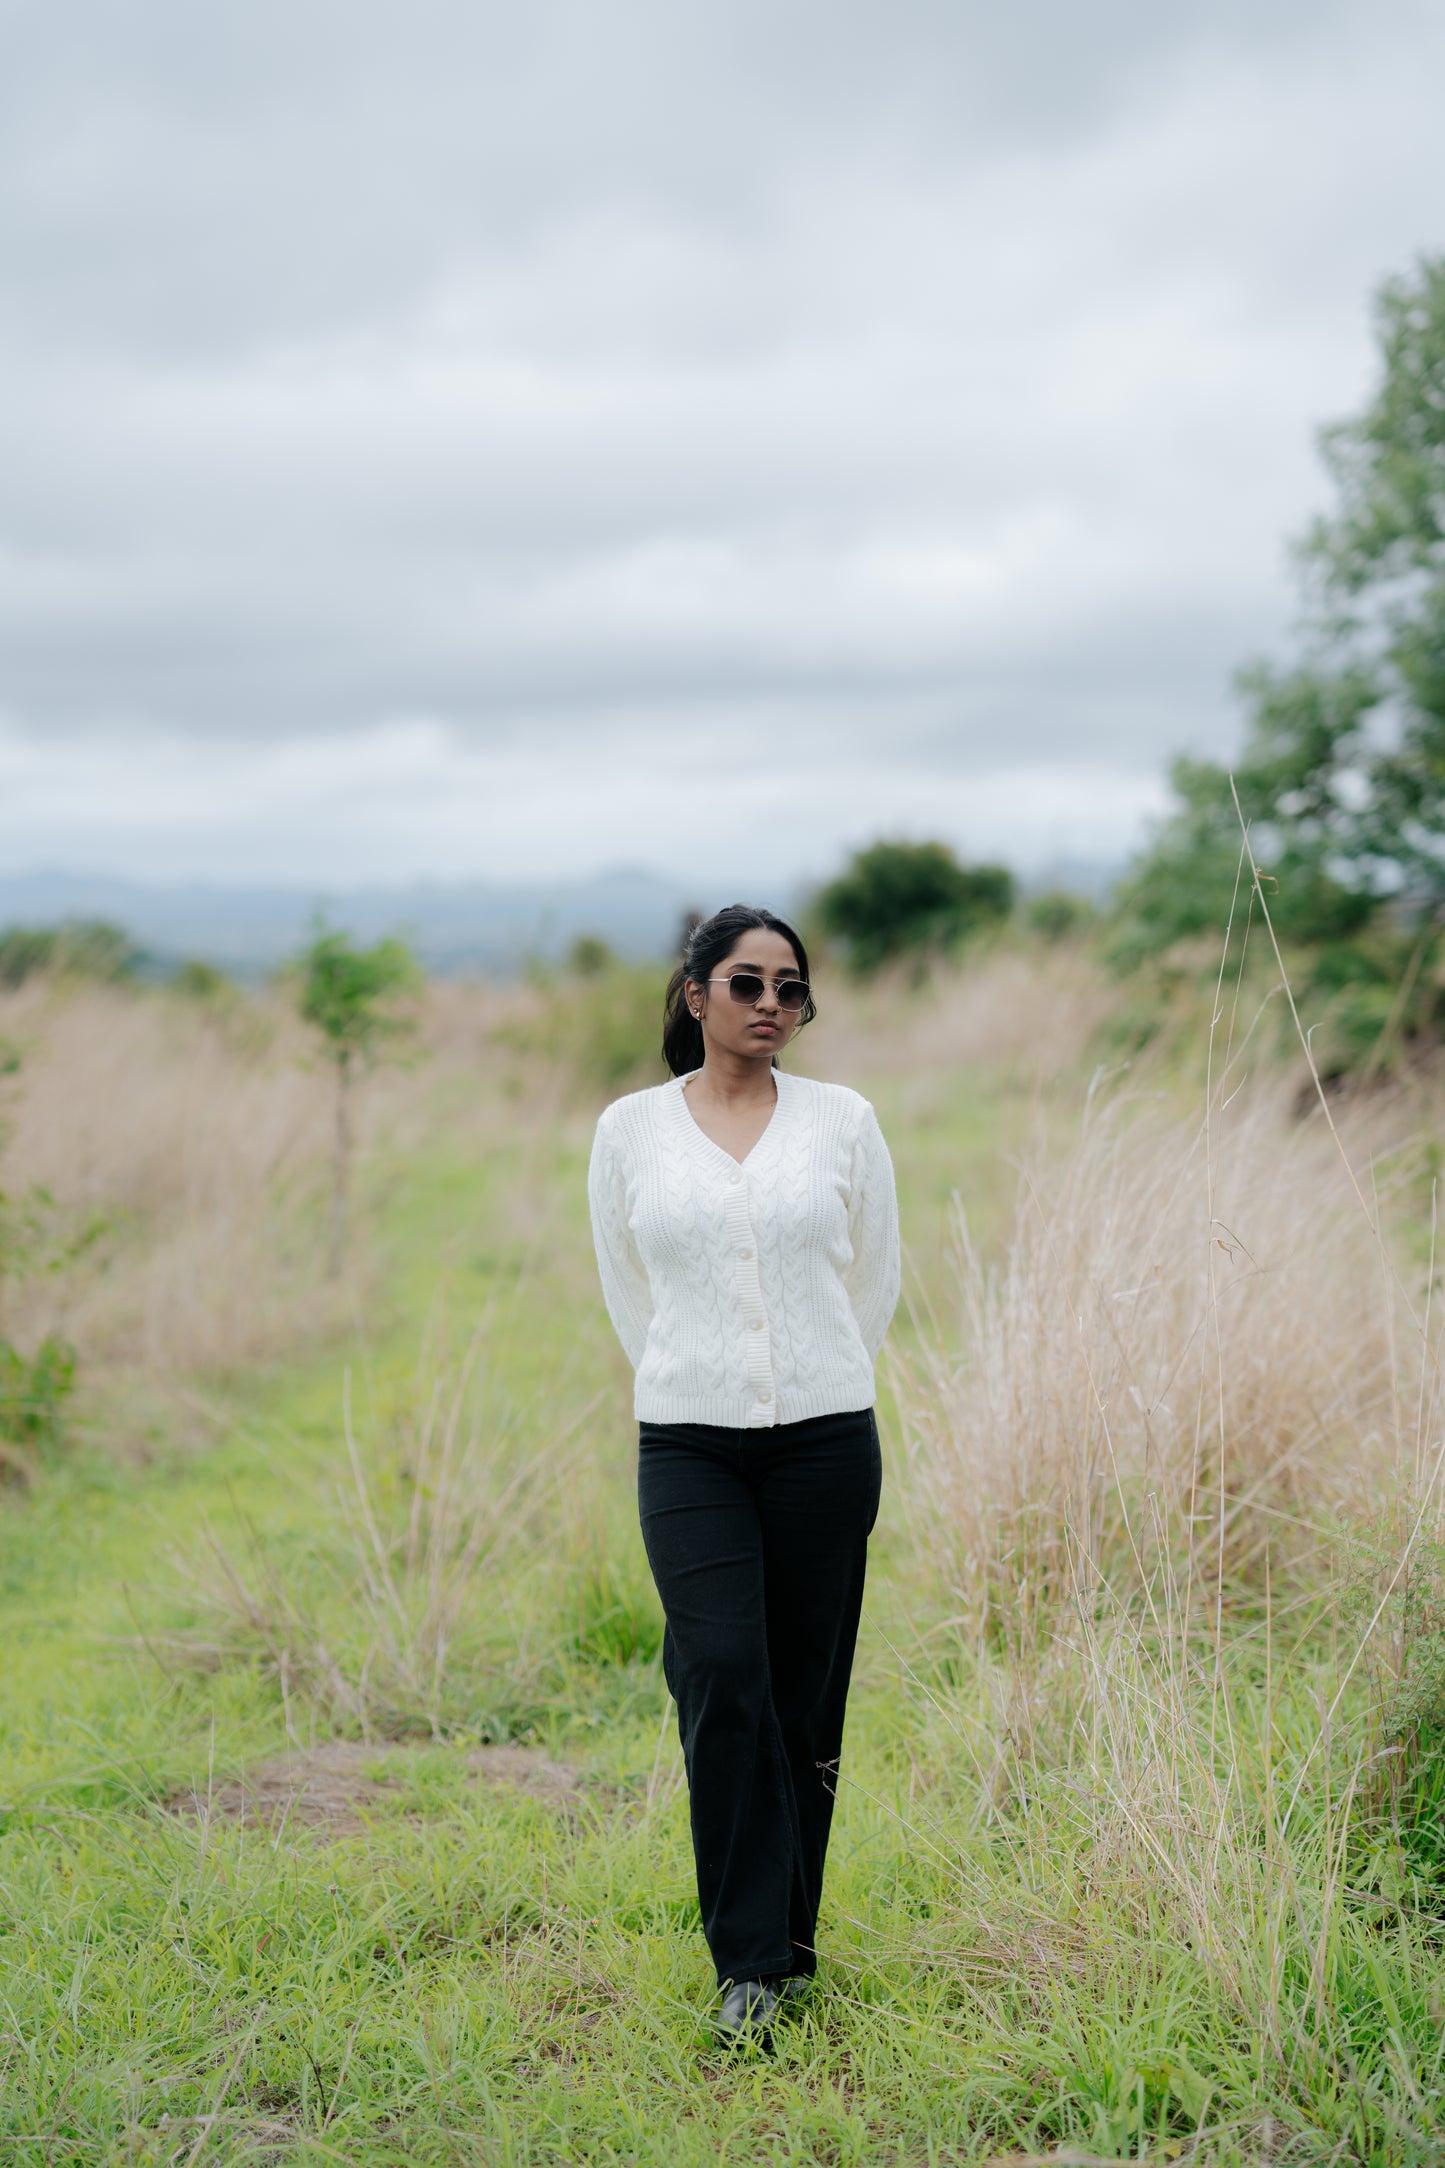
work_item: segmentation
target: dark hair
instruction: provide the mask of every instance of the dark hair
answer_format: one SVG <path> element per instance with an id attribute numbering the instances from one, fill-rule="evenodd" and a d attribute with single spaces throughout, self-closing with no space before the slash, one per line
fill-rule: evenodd
<path id="1" fill-rule="evenodd" d="M 706 982 L 747 931 L 765 929 L 781 935 L 792 946 L 800 978 L 809 983 L 809 966 L 805 946 L 791 925 L 766 909 L 735 902 L 691 927 L 681 960 L 668 982 L 665 1004 L 662 1052 L 673 1076 L 686 1075 L 702 1067 L 705 1052 L 702 1025 L 688 1007 L 685 988 L 689 982 Z M 817 1010 L 810 993 L 798 1017 L 798 1028 L 812 1020 Z"/>

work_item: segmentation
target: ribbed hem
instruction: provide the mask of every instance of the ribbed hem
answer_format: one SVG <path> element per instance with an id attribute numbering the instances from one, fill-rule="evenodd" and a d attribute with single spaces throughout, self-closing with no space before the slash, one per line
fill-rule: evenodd
<path id="1" fill-rule="evenodd" d="M 871 1366 L 866 1374 L 846 1383 L 802 1392 L 786 1392 L 763 1410 L 752 1396 L 743 1395 L 721 1398 L 674 1396 L 640 1390 L 635 1394 L 634 1411 L 637 1420 L 662 1424 L 700 1424 L 739 1429 L 769 1428 L 820 1417 L 847 1414 L 872 1406 L 876 1397 Z"/>

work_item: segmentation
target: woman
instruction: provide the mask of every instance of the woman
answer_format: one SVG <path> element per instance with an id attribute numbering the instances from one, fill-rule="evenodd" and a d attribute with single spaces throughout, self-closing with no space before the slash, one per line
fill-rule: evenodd
<path id="1" fill-rule="evenodd" d="M 815 1933 L 869 1536 L 877 1513 L 881 1476 L 872 1369 L 896 1303 L 899 1281 L 898 1221 L 891 1163 L 871 1105 L 849 1089 L 796 1077 L 776 1067 L 777 1056 L 814 1012 L 804 945 L 786 923 L 765 910 L 734 904 L 696 927 L 667 991 L 663 1049 L 673 1081 L 617 1100 L 599 1119 L 588 1181 L 605 1304 L 636 1374 L 641 1529 L 666 1618 L 663 1667 L 680 1716 L 702 1922 L 723 1994 L 717 2027 L 728 2040 L 765 2037 L 780 2006 L 803 1997 L 816 1970 Z"/>

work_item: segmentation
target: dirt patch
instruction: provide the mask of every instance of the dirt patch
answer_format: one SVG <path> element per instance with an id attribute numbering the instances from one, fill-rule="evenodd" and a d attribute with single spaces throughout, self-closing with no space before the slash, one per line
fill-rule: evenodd
<path id="1" fill-rule="evenodd" d="M 403 1789 L 408 1758 L 425 1750 L 332 1742 L 258 1763 L 208 1793 L 189 1789 L 168 1801 L 171 1811 L 190 1816 L 209 1815 L 275 1829 L 291 1824 L 309 1825 L 336 1836 L 355 1834 L 365 1827 L 373 1812 Z M 504 1787 L 563 1807 L 574 1802 L 581 1791 L 580 1772 L 533 1749 L 500 1746 L 471 1750 L 457 1757 L 458 1764 L 480 1784 Z"/>

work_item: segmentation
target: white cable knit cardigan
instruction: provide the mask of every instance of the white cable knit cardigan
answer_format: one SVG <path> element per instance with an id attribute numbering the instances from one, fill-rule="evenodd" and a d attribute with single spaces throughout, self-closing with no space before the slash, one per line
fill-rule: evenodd
<path id="1" fill-rule="evenodd" d="M 598 1122 L 589 1175 L 589 1201 L 604 1298 L 617 1333 L 636 1373 L 635 1410 L 640 1420 L 754 1428 L 869 1408 L 874 1400 L 873 1365 L 896 1305 L 900 1281 L 898 1214 L 891 1161 L 872 1107 L 857 1092 L 777 1071 L 777 1102 L 768 1127 L 741 1165 L 702 1132 L 686 1102 L 681 1079 L 616 1100 Z"/>

